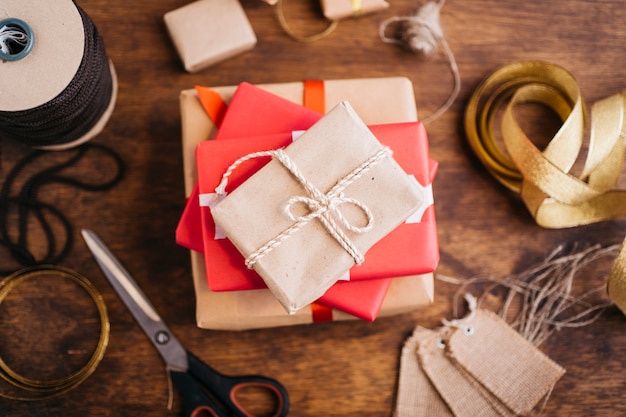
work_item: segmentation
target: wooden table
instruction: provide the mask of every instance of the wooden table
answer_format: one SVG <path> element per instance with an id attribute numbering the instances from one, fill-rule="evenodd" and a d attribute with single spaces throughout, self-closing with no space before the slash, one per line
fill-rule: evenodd
<path id="1" fill-rule="evenodd" d="M 79 228 L 93 228 L 122 259 L 170 327 L 187 348 L 226 374 L 262 373 L 277 378 L 290 390 L 292 416 L 391 416 L 397 387 L 399 354 L 404 340 L 416 325 L 432 328 L 451 315 L 455 285 L 437 281 L 434 304 L 414 312 L 369 322 L 341 322 L 237 332 L 201 330 L 194 323 L 194 296 L 188 251 L 176 245 L 173 234 L 184 203 L 178 93 L 197 84 L 209 86 L 319 79 L 404 76 L 413 80 L 419 114 L 424 118 L 445 101 L 453 85 L 445 55 L 438 53 L 424 59 L 379 41 L 378 25 L 386 17 L 409 14 L 418 4 L 409 0 L 392 0 L 389 10 L 344 21 L 328 38 L 309 44 L 294 42 L 278 25 L 273 8 L 259 0 L 241 0 L 259 40 L 255 49 L 196 74 L 185 73 L 163 25 L 162 14 L 186 4 L 187 0 L 135 1 L 82 0 L 80 4 L 95 21 L 119 76 L 119 95 L 113 117 L 94 142 L 106 144 L 119 152 L 127 165 L 126 178 L 110 192 L 92 193 L 61 186 L 48 187 L 40 197 L 59 205 L 74 226 L 75 244 L 62 265 L 86 275 L 102 293 L 110 314 L 111 334 L 105 356 L 93 375 L 77 388 L 57 398 L 29 403 L 0 399 L 0 416 L 150 416 L 179 415 L 183 407 L 177 394 L 171 410 L 167 410 L 168 384 L 162 361 L 103 276 L 80 239 Z M 434 187 L 441 253 L 440 274 L 463 279 L 484 273 L 503 275 L 522 270 L 541 260 L 559 244 L 585 243 L 607 245 L 620 243 L 626 234 L 626 221 L 620 220 L 569 229 L 547 230 L 537 226 L 518 197 L 506 191 L 486 172 L 467 146 L 461 120 L 467 100 L 480 81 L 498 67 L 518 60 L 544 60 L 562 65 L 574 74 L 588 103 L 618 92 L 626 85 L 623 64 L 626 60 L 626 10 L 621 1 L 572 0 L 565 2 L 494 0 L 448 1 L 442 11 L 441 24 L 458 63 L 463 84 L 458 99 L 447 113 L 427 126 L 432 156 L 441 163 Z M 567 370 L 546 404 L 545 415 L 558 416 L 626 415 L 623 393 L 626 386 L 626 356 L 625 317 L 616 307 L 610 307 L 591 325 L 577 329 L 565 329 L 549 338 L 540 348 Z M 56 332 L 52 324 L 26 322 L 0 337 L 3 352 L 10 351 L 17 336 L 32 355 L 18 359 L 26 370 L 68 360 L 45 356 L 46 332 Z M 313 0 L 305 2 L 287 1 L 286 8 L 292 27 L 301 34 L 318 30 L 325 25 Z M 3 140 L 0 177 L 4 178 L 12 165 L 31 150 L 19 144 Z M 83 323 L 73 337 L 95 340 L 94 328 Z M 582 279 L 601 286 L 605 271 L 587 275 Z M 89 299 L 77 297 L 77 305 L 89 306 Z"/>

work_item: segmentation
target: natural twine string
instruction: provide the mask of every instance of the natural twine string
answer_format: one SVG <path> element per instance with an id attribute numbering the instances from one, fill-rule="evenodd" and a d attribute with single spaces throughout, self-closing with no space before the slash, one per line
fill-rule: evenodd
<path id="1" fill-rule="evenodd" d="M 604 247 L 596 245 L 566 255 L 562 246 L 557 247 L 544 261 L 518 274 L 501 277 L 482 275 L 463 280 L 437 274 L 436 279 L 460 286 L 454 297 L 453 308 L 453 316 L 458 317 L 459 297 L 468 292 L 469 287 L 483 284 L 482 293 L 477 302 L 478 306 L 497 289 L 505 289 L 505 295 L 498 315 L 504 319 L 513 314 L 509 324 L 526 339 L 538 346 L 554 333 L 564 328 L 576 328 L 588 325 L 597 320 L 606 307 L 612 306 L 612 302 L 592 302 L 588 301 L 591 296 L 607 292 L 605 284 L 587 291 L 579 295 L 573 295 L 574 279 L 581 269 L 603 258 L 614 258 L 619 251 L 620 245 Z M 519 304 L 519 308 L 514 312 L 514 307 Z"/>
<path id="2" fill-rule="evenodd" d="M 309 197 L 297 196 L 290 198 L 285 207 L 285 211 L 289 218 L 295 222 L 291 226 L 269 241 L 247 257 L 245 263 L 248 268 L 253 268 L 257 261 L 277 247 L 308 223 L 314 219 L 318 219 L 330 234 L 354 260 L 356 264 L 360 264 L 364 261 L 364 257 L 345 233 L 342 228 L 358 233 L 364 233 L 373 227 L 374 218 L 368 207 L 358 200 L 343 196 L 343 190 L 380 162 L 391 155 L 391 150 L 387 147 L 383 147 L 369 158 L 341 179 L 325 194 L 318 189 L 304 176 L 290 157 L 282 149 L 252 153 L 240 158 L 232 164 L 223 175 L 222 180 L 215 191 L 215 198 L 223 197 L 230 176 L 237 167 L 248 160 L 260 157 L 270 156 L 280 162 L 304 188 Z M 361 209 L 367 218 L 366 225 L 362 227 L 352 226 L 341 213 L 338 207 L 343 204 L 351 204 Z M 291 211 L 292 206 L 297 203 L 303 203 L 307 205 L 310 211 L 308 215 L 296 217 Z"/>
<path id="3" fill-rule="evenodd" d="M 453 77 L 454 86 L 450 95 L 441 107 L 428 117 L 422 120 L 422 124 L 427 124 L 435 120 L 449 109 L 459 94 L 461 83 L 459 70 L 454 55 L 445 38 L 440 23 L 440 11 L 446 0 L 441 0 L 438 2 L 428 1 L 413 14 L 408 16 L 394 16 L 382 22 L 379 28 L 379 35 L 382 41 L 386 43 L 399 45 L 413 53 L 430 56 L 440 45 L 447 57 Z M 393 36 L 387 36 L 388 27 L 393 26 L 399 26 L 398 32 Z"/>

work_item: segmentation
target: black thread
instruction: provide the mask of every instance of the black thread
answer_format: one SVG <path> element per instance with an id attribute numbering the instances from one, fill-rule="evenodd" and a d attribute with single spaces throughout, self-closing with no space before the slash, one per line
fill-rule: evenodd
<path id="1" fill-rule="evenodd" d="M 92 192 L 109 190 L 123 178 L 125 169 L 124 163 L 120 156 L 109 147 L 94 143 L 87 143 L 71 150 L 55 152 L 35 151 L 18 162 L 9 173 L 0 191 L 0 247 L 5 247 L 14 260 L 22 266 L 31 266 L 47 264 L 57 264 L 67 256 L 73 244 L 73 228 L 66 216 L 56 207 L 40 199 L 40 191 L 44 186 L 64 185 Z M 71 169 L 87 156 L 90 151 L 103 160 L 107 158 L 112 161 L 114 168 L 106 171 L 112 173 L 111 179 L 100 182 L 89 182 L 72 175 Z M 27 167 L 40 163 L 45 156 L 70 155 L 65 161 L 38 171 L 25 180 L 18 192 L 14 191 L 16 181 Z M 35 220 L 44 237 L 47 246 L 45 254 L 38 259 L 29 248 L 29 231 L 35 230 L 31 220 Z M 61 225 L 63 236 L 56 236 L 52 224 L 53 219 Z M 9 219 L 14 211 L 17 218 L 17 231 L 10 228 Z M 11 274 L 14 270 L 0 270 L 0 275 Z M 84 171 L 73 174 L 85 174 Z"/>
<path id="2" fill-rule="evenodd" d="M 0 136 L 24 143 L 30 146 L 42 147 L 73 142 L 84 136 L 101 118 L 109 106 L 113 92 L 113 80 L 103 41 L 91 19 L 81 8 L 76 5 L 83 22 L 85 36 L 83 57 L 74 77 L 65 89 L 53 99 L 34 108 L 15 112 L 0 111 Z"/>

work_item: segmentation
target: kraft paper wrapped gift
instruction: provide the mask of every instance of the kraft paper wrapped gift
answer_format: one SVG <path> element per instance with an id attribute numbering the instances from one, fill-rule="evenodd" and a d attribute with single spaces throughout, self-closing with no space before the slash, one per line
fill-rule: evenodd
<path id="1" fill-rule="evenodd" d="M 321 4 L 324 16 L 330 20 L 338 20 L 350 17 L 356 17 L 361 15 L 386 9 L 389 7 L 389 2 L 382 0 L 321 0 Z"/>
<path id="2" fill-rule="evenodd" d="M 190 251 L 192 274 L 196 298 L 196 320 L 198 327 L 205 329 L 238 330 L 307 324 L 320 321 L 315 312 L 318 307 L 314 304 L 300 310 L 294 315 L 288 315 L 268 289 L 217 293 L 212 291 L 208 287 L 203 255 L 195 251 Z M 329 108 L 343 99 L 349 99 L 367 123 L 380 123 L 417 121 L 412 83 L 405 76 L 365 79 L 327 80 L 323 82 L 325 107 Z M 185 195 L 190 196 L 197 182 L 197 174 L 195 160 L 195 149 L 200 142 L 214 137 L 218 131 L 216 125 L 203 108 L 194 89 L 181 91 L 180 100 L 185 189 Z M 379 313 L 379 318 L 410 312 L 433 302 L 434 294 L 434 282 L 432 272 L 418 276 L 393 279 Z M 306 98 L 306 86 L 302 81 L 259 85 L 264 89 L 296 103 L 303 104 Z M 233 85 L 211 88 L 228 104 L 237 87 Z M 335 309 L 331 311 L 331 320 L 355 320 L 354 316 Z M 381 101 L 389 104 L 381 107 Z"/>
<path id="3" fill-rule="evenodd" d="M 169 35 L 186 70 L 191 73 L 199 71 L 219 62 L 235 56 L 251 49 L 256 45 L 257 39 L 252 27 L 239 0 L 198 0 L 164 14 L 164 19 Z"/>
<path id="4" fill-rule="evenodd" d="M 395 230 L 372 248 L 366 262 L 352 269 L 347 277 L 353 282 L 388 277 L 398 277 L 433 272 L 439 260 L 436 226 L 430 186 L 438 164 L 428 158 L 428 145 L 425 131 L 419 122 L 369 126 L 378 139 L 393 150 L 400 165 L 413 176 L 428 197 L 427 201 L 410 221 Z M 206 141 L 198 146 L 197 153 L 201 192 L 205 197 L 211 194 L 229 164 L 241 155 L 265 149 L 286 146 L 291 142 L 291 135 L 287 134 L 277 137 L 239 139 L 239 144 L 223 143 L 223 138 L 230 139 L 253 132 L 268 133 L 293 128 L 305 129 L 322 115 L 243 82 L 233 96 L 228 111 L 223 118 L 215 141 Z M 227 239 L 215 239 L 215 226 L 208 207 L 202 207 L 200 213 L 203 225 L 198 228 L 198 219 L 182 227 L 182 216 L 178 231 L 191 233 L 191 230 L 201 230 L 205 237 L 197 239 L 207 244 L 195 245 L 196 250 L 204 250 L 209 286 L 213 291 L 227 291 L 265 288 L 263 280 L 253 271 L 240 267 L 236 250 Z M 231 175 L 230 187 L 234 188 L 264 164 L 266 160 L 249 161 Z M 193 249 L 193 245 L 185 244 L 179 235 L 178 243 Z M 198 211 L 197 206 L 188 210 Z"/>
<path id="5" fill-rule="evenodd" d="M 368 249 L 391 232 L 419 209 L 425 198 L 424 193 L 393 158 L 391 150 L 381 144 L 346 101 L 339 104 L 324 116 L 298 139 L 282 150 L 266 165 L 212 207 L 211 213 L 216 224 L 245 257 L 247 266 L 254 269 L 288 312 L 292 314 L 319 298 L 355 264 L 361 264 Z M 308 206 L 308 210 L 302 211 L 302 206 Z"/>

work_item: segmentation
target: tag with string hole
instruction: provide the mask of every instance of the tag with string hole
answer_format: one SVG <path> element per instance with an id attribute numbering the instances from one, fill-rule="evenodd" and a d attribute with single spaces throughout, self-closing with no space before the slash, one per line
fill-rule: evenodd
<path id="1" fill-rule="evenodd" d="M 450 417 L 454 416 L 442 398 L 432 384 L 418 362 L 417 351 L 420 340 L 438 339 L 440 333 L 418 326 L 404 344 L 401 355 L 398 389 L 394 417 Z"/>
<path id="2" fill-rule="evenodd" d="M 551 360 L 494 313 L 478 309 L 470 303 L 471 313 L 464 319 L 443 322 L 445 326 L 434 330 L 417 327 L 402 349 L 398 390 L 394 417 L 425 416 L 487 417 L 528 415 L 544 404 L 556 383 L 566 370 Z"/>
<path id="3" fill-rule="evenodd" d="M 448 329 L 444 327 L 436 332 L 436 337 L 419 340 L 417 354 L 419 363 L 433 386 L 446 403 L 455 417 L 490 417 L 513 416 L 494 396 L 472 378 L 468 378 L 463 369 L 456 366 L 446 355 L 445 336 Z"/>
<path id="4" fill-rule="evenodd" d="M 496 398 L 516 415 L 528 415 L 538 406 L 542 399 L 546 400 L 557 382 L 566 371 L 554 362 L 513 329 L 503 320 L 495 314 L 489 311 L 478 309 L 466 319 L 450 322 L 448 326 L 450 330 L 445 337 L 445 353 L 449 360 L 458 368 Z"/>

